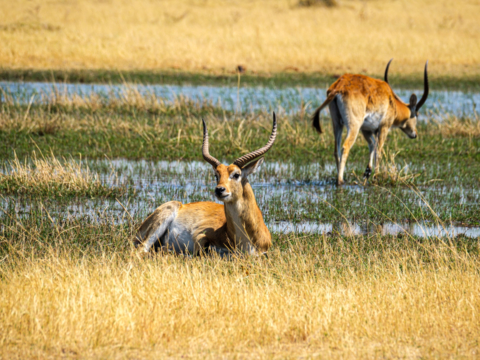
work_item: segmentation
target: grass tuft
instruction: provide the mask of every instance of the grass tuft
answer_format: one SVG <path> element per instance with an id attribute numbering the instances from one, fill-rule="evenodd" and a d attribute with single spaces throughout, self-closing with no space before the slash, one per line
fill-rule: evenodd
<path id="1" fill-rule="evenodd" d="M 422 174 L 412 172 L 409 166 L 405 163 L 403 166 L 397 163 L 396 158 L 400 151 L 394 152 L 390 152 L 387 150 L 381 160 L 380 171 L 372 176 L 371 182 L 376 185 L 382 186 L 386 186 L 411 185 L 415 184 L 416 180 Z"/>
<path id="2" fill-rule="evenodd" d="M 441 122 L 436 122 L 436 125 L 443 137 L 448 138 L 460 137 L 475 138 L 480 138 L 480 122 L 476 113 L 474 118 L 459 118 L 455 116 L 447 117 Z"/>
<path id="3" fill-rule="evenodd" d="M 54 156 L 38 158 L 34 151 L 30 160 L 26 159 L 22 163 L 15 154 L 15 158 L 7 163 L 5 167 L 5 173 L 0 173 L 0 189 L 3 193 L 10 194 L 30 194 L 54 196 L 72 196 L 76 195 L 87 196 L 120 196 L 126 193 L 126 187 L 109 187 L 102 183 L 97 175 L 92 173 L 88 166 L 71 158 L 70 159 L 61 161 Z"/>
<path id="4" fill-rule="evenodd" d="M 334 7 L 339 5 L 339 1 L 337 0 L 300 0 L 298 3 L 299 6 L 308 7 L 322 5 L 320 6 Z"/>

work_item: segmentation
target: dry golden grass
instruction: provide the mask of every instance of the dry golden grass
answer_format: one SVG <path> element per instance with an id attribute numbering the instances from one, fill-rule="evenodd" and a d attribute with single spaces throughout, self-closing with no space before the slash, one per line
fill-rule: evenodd
<path id="1" fill-rule="evenodd" d="M 49 158 L 42 155 L 39 159 L 34 151 L 31 159 L 25 159 L 22 163 L 16 155 L 12 161 L 8 161 L 5 167 L 5 173 L 0 173 L 0 189 L 2 193 L 7 193 L 24 194 L 28 193 L 39 194 L 46 194 L 58 196 L 67 195 L 118 195 L 124 193 L 126 189 L 114 188 L 109 188 L 102 183 L 97 174 L 92 173 L 87 165 L 72 158 L 68 160 L 64 159 L 61 161 L 52 154 Z"/>
<path id="2" fill-rule="evenodd" d="M 8 68 L 57 69 L 178 69 L 190 71 L 233 71 L 238 64 L 246 66 L 248 70 L 273 72 L 288 71 L 366 72 L 381 75 L 389 58 L 395 58 L 392 74 L 421 74 L 425 60 L 430 59 L 430 72 L 436 75 L 466 76 L 480 73 L 480 2 L 472 0 L 449 1 L 445 0 L 360 1 L 344 0 L 336 7 L 299 7 L 296 0 L 236 1 L 216 0 L 152 1 L 86 0 L 46 2 L 38 0 L 0 0 L 0 66 Z"/>
<path id="3" fill-rule="evenodd" d="M 180 120 L 182 116 L 188 116 L 187 125 L 198 126 L 197 113 L 201 113 L 205 116 L 212 117 L 215 112 L 225 114 L 223 110 L 207 100 L 202 101 L 192 100 L 183 96 L 176 96 L 171 102 L 152 94 L 140 94 L 137 88 L 132 85 L 127 85 L 123 91 L 110 97 L 101 96 L 95 93 L 87 97 L 83 97 L 76 95 L 68 96 L 56 90 L 53 95 L 46 96 L 38 95 L 46 106 L 22 106 L 17 103 L 12 95 L 4 91 L 2 93 L 6 107 L 5 111 L 0 112 L 0 130 L 8 131 L 12 130 L 33 133 L 40 135 L 53 134 L 63 130 L 83 131 L 87 130 L 102 131 L 118 131 L 124 134 L 145 136 L 145 132 L 155 130 L 160 131 L 171 128 L 171 123 L 166 124 L 164 119 L 155 119 L 149 123 L 144 119 L 137 119 L 133 121 L 131 117 L 122 115 L 138 112 L 160 115 L 169 115 L 171 119 Z M 50 111 L 53 106 L 55 111 Z"/>
<path id="4" fill-rule="evenodd" d="M 459 119 L 458 117 L 454 116 L 449 117 L 440 122 L 436 122 L 436 127 L 443 137 L 447 138 L 456 137 L 476 138 L 480 137 L 480 122 L 476 114 L 475 118 L 469 118 Z"/>
<path id="5" fill-rule="evenodd" d="M 290 358 L 301 356 L 328 358 L 384 358 L 477 357 L 479 352 L 480 270 L 478 251 L 458 250 L 434 239 L 418 243 L 413 240 L 397 240 L 385 244 L 380 236 L 332 240 L 320 237 L 313 246 L 302 245 L 305 240 L 291 237 L 285 240 L 290 244 L 285 251 L 274 250 L 268 259 L 238 259 L 231 261 L 215 259 L 187 259 L 171 256 L 141 259 L 134 252 L 110 251 L 94 254 L 72 251 L 71 246 L 57 247 L 43 246 L 43 256 L 13 245 L 0 264 L 0 357 L 5 358 L 158 358 L 164 356 L 202 358 Z"/>

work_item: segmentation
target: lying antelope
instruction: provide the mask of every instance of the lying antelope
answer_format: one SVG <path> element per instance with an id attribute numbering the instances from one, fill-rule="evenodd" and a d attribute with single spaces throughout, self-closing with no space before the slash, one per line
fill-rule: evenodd
<path id="1" fill-rule="evenodd" d="M 388 133 L 391 128 L 400 128 L 411 140 L 417 137 L 416 127 L 418 112 L 427 99 L 429 90 L 427 70 L 428 60 L 425 66 L 424 75 L 424 93 L 418 104 L 416 94 L 411 95 L 409 104 L 404 103 L 393 91 L 388 83 L 388 70 L 392 59 L 387 65 L 385 73 L 385 82 L 362 75 L 345 74 L 332 84 L 327 91 L 327 98 L 321 106 L 317 108 L 312 118 L 313 125 L 318 132 L 322 132 L 319 119 L 321 110 L 329 105 L 335 140 L 335 147 L 334 154 L 338 171 L 337 184 L 341 186 L 344 182 L 343 177 L 345 166 L 350 151 L 360 130 L 369 145 L 369 162 L 363 177 L 368 178 L 371 174 L 374 160 L 377 156 L 375 171 L 378 171 L 382 150 Z M 341 146 L 342 134 L 344 125 L 347 129 L 347 134 L 342 148 Z"/>
<path id="2" fill-rule="evenodd" d="M 163 249 L 173 250 L 177 253 L 199 254 L 204 249 L 213 250 L 223 255 L 233 250 L 239 250 L 245 253 L 253 254 L 266 252 L 271 245 L 271 235 L 264 222 L 262 214 L 256 202 L 252 188 L 248 181 L 247 177 L 256 171 L 263 162 L 263 156 L 272 146 L 276 137 L 277 125 L 275 113 L 273 113 L 273 128 L 268 143 L 263 147 L 239 158 L 230 165 L 226 166 L 209 154 L 208 130 L 203 120 L 203 127 L 204 131 L 202 151 L 204 159 L 213 166 L 217 184 L 214 193 L 218 200 L 222 201 L 224 205 L 212 202 L 197 202 L 184 205 L 177 201 L 170 201 L 158 207 L 141 225 L 136 236 L 135 243 L 138 245 L 143 243 L 144 251 L 148 252 L 152 246 L 158 241 Z"/>

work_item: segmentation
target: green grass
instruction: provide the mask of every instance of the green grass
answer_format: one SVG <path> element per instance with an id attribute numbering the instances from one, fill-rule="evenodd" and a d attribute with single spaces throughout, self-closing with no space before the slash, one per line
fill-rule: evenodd
<path id="1" fill-rule="evenodd" d="M 211 136 L 211 154 L 229 163 L 246 152 L 263 146 L 271 130 L 271 115 L 262 113 L 240 115 L 225 111 L 208 103 L 196 104 L 184 99 L 172 105 L 137 102 L 120 102 L 108 104 L 82 103 L 55 103 L 48 105 L 31 107 L 3 104 L 0 109 L 0 161 L 5 164 L 13 159 L 15 152 L 21 161 L 36 151 L 62 158 L 65 154 L 90 160 L 88 165 L 96 173 L 106 175 L 112 171 L 123 178 L 129 194 L 111 193 L 127 204 L 127 209 L 140 220 L 161 203 L 171 200 L 186 202 L 212 200 L 213 176 L 210 168 L 201 158 L 202 131 L 201 118 L 206 118 Z M 399 170 L 408 164 L 408 172 L 415 176 L 405 183 L 389 176 L 378 183 L 371 181 L 363 186 L 362 175 L 368 161 L 368 146 L 360 136 L 351 151 L 347 166 L 346 179 L 349 186 L 340 190 L 334 185 L 335 173 L 333 154 L 333 138 L 328 117 L 323 117 L 325 132 L 321 137 L 313 130 L 306 114 L 299 112 L 290 116 L 279 115 L 279 129 L 275 145 L 266 155 L 266 164 L 260 172 L 251 179 L 253 183 L 265 183 L 271 186 L 255 188 L 256 197 L 267 221 L 314 221 L 333 223 L 347 219 L 353 223 L 422 221 L 460 222 L 467 225 L 479 225 L 480 145 L 480 133 L 477 119 L 446 118 L 443 123 L 421 124 L 418 129 L 419 139 L 411 140 L 398 130 L 394 130 L 388 135 L 386 153 L 397 154 L 393 164 Z M 199 161 L 203 167 L 177 171 L 174 165 L 167 169 L 157 169 L 154 164 L 141 165 L 137 160 Z M 33 198 L 18 197 L 12 202 L 37 207 L 36 195 L 53 196 L 61 194 L 56 187 L 41 188 L 37 186 L 25 192 L 32 194 Z M 62 219 L 68 212 L 68 203 L 58 202 L 49 205 L 49 211 Z M 116 165 L 114 171 L 108 159 L 132 159 L 133 171 L 122 165 Z M 94 202 L 89 204 L 92 213 L 107 204 Z M 275 169 L 275 162 L 288 163 L 288 169 Z M 96 195 L 77 193 L 69 195 L 79 197 Z M 10 193 L 23 193 L 18 188 Z M 426 204 L 430 204 L 434 211 L 429 210 Z M 176 186 L 158 186 L 157 183 Z"/>
<path id="2" fill-rule="evenodd" d="M 68 249 L 69 253 L 88 254 L 102 254 L 106 252 L 122 254 L 127 254 L 134 248 L 132 240 L 142 219 L 132 218 L 125 214 L 118 214 L 126 219 L 123 224 L 116 224 L 108 214 L 100 212 L 96 220 L 88 220 L 84 218 L 66 217 L 57 217 L 55 212 L 50 212 L 48 199 L 40 205 L 39 203 L 21 215 L 12 208 L 4 208 L 2 216 L 2 227 L 0 233 L 0 256 L 14 253 L 13 249 L 21 249 L 28 252 L 32 251 L 39 255 L 53 247 Z M 407 235 L 399 237 L 375 233 L 364 235 L 346 235 L 335 230 L 330 234 L 289 234 L 273 233 L 273 248 L 282 252 L 287 252 L 299 244 L 306 253 L 313 251 L 315 254 L 323 256 L 326 248 L 330 248 L 343 254 L 359 252 L 363 253 L 388 251 L 405 247 L 413 249 L 423 256 L 429 257 L 424 244 L 448 245 L 459 251 L 465 251 L 477 257 L 480 253 L 480 247 L 477 240 L 463 236 L 452 237 L 440 239 L 434 236 L 423 238 Z M 35 241 L 27 241 L 33 237 Z"/>
<path id="3" fill-rule="evenodd" d="M 167 107 L 160 109 L 141 108 L 136 105 L 110 108 L 90 109 L 60 106 L 33 107 L 29 109 L 23 106 L 13 107 L 4 105 L 0 119 L 0 142 L 4 148 L 0 156 L 4 160 L 13 158 L 14 148 L 20 158 L 24 157 L 38 146 L 42 152 L 51 149 L 57 156 L 67 153 L 77 156 L 81 155 L 92 159 L 108 157 L 117 157 L 130 159 L 201 160 L 201 118 L 205 118 L 212 135 L 212 152 L 226 159 L 234 159 L 247 150 L 262 146 L 271 129 L 271 114 L 237 115 L 224 111 L 211 105 L 203 106 L 186 103 L 176 107 Z M 462 134 L 459 123 L 456 130 L 461 134 L 442 132 L 442 124 L 420 124 L 418 129 L 419 139 L 411 140 L 395 129 L 391 132 L 387 141 L 387 149 L 395 152 L 400 151 L 396 159 L 401 162 L 433 162 L 441 166 L 445 164 L 470 164 L 475 168 L 475 163 L 480 160 L 480 137 L 478 133 Z M 298 114 L 291 116 L 279 115 L 279 129 L 276 143 L 266 157 L 271 161 L 291 161 L 297 163 L 332 162 L 333 138 L 329 118 L 323 117 L 325 132 L 322 136 L 314 132 L 306 114 Z M 368 151 L 365 141 L 359 136 L 348 161 L 366 160 Z"/>
<path id="4" fill-rule="evenodd" d="M 83 131 L 65 130 L 52 134 L 46 134 L 13 130 L 0 132 L 0 139 L 3 159 L 13 158 L 13 149 L 23 158 L 38 146 L 43 151 L 51 150 L 58 156 L 68 153 L 74 156 L 82 156 L 94 159 L 108 157 L 117 157 L 130 159 L 171 160 L 201 160 L 201 138 L 197 135 L 200 130 L 199 126 L 184 127 L 180 124 L 171 123 L 170 128 L 161 132 L 153 129 L 142 134 L 117 131 L 87 130 Z M 467 167 L 471 164 L 476 170 L 476 163 L 480 161 L 479 140 L 470 141 L 463 139 L 445 139 L 438 135 L 422 135 L 422 131 L 428 129 L 420 127 L 419 131 L 422 138 L 415 141 L 404 139 L 402 134 L 389 134 L 389 142 L 397 140 L 395 145 L 404 150 L 396 157 L 399 162 L 434 162 L 441 167 L 450 164 Z M 267 155 L 269 161 L 291 161 L 296 163 L 333 162 L 332 139 L 326 134 L 325 145 L 320 138 L 316 139 L 313 135 L 306 137 L 306 144 L 300 146 L 290 142 L 283 136 L 279 136 L 275 146 Z M 261 136 L 253 137 L 242 147 L 233 145 L 228 139 L 215 139 L 212 145 L 212 153 L 230 162 L 243 154 L 243 150 L 261 147 L 269 135 L 264 130 Z M 368 159 L 368 149 L 363 140 L 357 140 L 349 158 L 349 162 L 364 160 L 366 166 Z M 232 124 L 234 131 L 238 128 L 238 122 Z M 428 180 L 420 177 L 419 181 Z M 176 137 L 181 129 L 180 137 Z M 468 168 L 462 171 L 470 172 Z M 192 140 L 189 136 L 197 138 Z"/>
<path id="5" fill-rule="evenodd" d="M 18 69 L 0 69 L 0 81 L 22 81 L 49 82 L 53 81 L 71 83 L 94 83 L 111 84 L 128 82 L 130 83 L 182 85 L 186 84 L 195 85 L 237 86 L 238 76 L 234 72 L 214 73 L 199 73 L 180 71 L 161 71 L 139 70 L 124 71 L 104 70 L 40 70 Z M 328 88 L 342 73 L 322 73 L 314 72 L 310 73 L 296 72 L 270 73 L 254 73 L 248 72 L 241 75 L 241 86 L 259 86 L 280 88 L 287 87 L 303 87 Z M 439 90 L 480 91 L 480 76 L 450 76 L 429 74 L 430 87 Z M 423 88 L 423 77 L 419 75 L 402 75 L 390 74 L 389 79 L 395 88 L 407 89 L 418 88 Z M 383 74 L 364 74 L 377 78 L 383 79 Z"/>

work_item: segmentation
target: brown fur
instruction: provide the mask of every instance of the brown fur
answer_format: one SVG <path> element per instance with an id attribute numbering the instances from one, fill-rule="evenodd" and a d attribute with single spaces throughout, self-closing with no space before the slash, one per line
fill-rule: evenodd
<path id="1" fill-rule="evenodd" d="M 232 194 L 231 199 L 224 205 L 211 202 L 198 202 L 185 204 L 175 201 L 167 202 L 156 209 L 141 225 L 134 241 L 138 245 L 146 241 L 156 233 L 163 226 L 168 230 L 170 223 L 174 221 L 184 227 L 192 235 L 196 254 L 210 245 L 221 248 L 248 252 L 249 244 L 257 251 L 262 253 L 267 251 L 271 245 L 271 235 L 263 220 L 263 216 L 257 204 L 251 187 L 247 179 L 248 172 L 261 163 L 260 159 L 246 166 L 242 169 L 235 165 L 226 166 L 222 164 L 218 165 L 215 170 L 218 177 L 217 187 L 221 186 L 225 188 L 227 192 Z M 235 180 L 230 177 L 234 172 L 243 174 L 240 181 Z"/>
<path id="2" fill-rule="evenodd" d="M 226 166 L 222 164 L 217 167 L 216 171 L 219 176 L 218 186 L 224 187 L 226 191 L 232 194 L 232 199 L 225 203 L 225 214 L 227 222 L 227 232 L 229 239 L 232 239 L 236 247 L 242 248 L 246 245 L 241 242 L 247 237 L 251 243 L 259 252 L 266 252 L 271 245 L 271 235 L 263 220 L 262 214 L 256 202 L 252 188 L 247 179 L 246 168 L 250 166 L 255 166 L 256 162 L 252 165 L 248 165 L 242 169 L 235 165 Z M 236 181 L 230 178 L 233 173 L 242 173 L 241 181 Z M 240 224 L 235 222 L 236 217 L 240 220 Z"/>
<path id="3" fill-rule="evenodd" d="M 360 129 L 369 144 L 370 152 L 370 160 L 366 172 L 367 178 L 372 166 L 374 144 L 378 147 L 376 168 L 378 168 L 380 156 L 388 131 L 393 127 L 398 127 L 410 137 L 416 137 L 416 117 L 411 117 L 411 111 L 408 105 L 401 101 L 386 82 L 362 75 L 345 74 L 332 84 L 327 91 L 327 99 L 317 108 L 312 117 L 312 123 L 316 130 L 321 134 L 320 111 L 328 105 L 337 115 L 332 114 L 332 122 L 335 134 L 335 155 L 338 173 L 337 183 L 342 185 L 344 167 L 350 150 L 353 145 Z M 382 119 L 377 129 L 362 129 L 366 114 L 382 114 Z M 337 104 L 332 103 L 337 95 L 341 95 L 347 118 L 339 120 L 339 108 Z M 343 145 L 341 159 L 339 153 L 341 133 L 344 125 L 347 126 L 348 133 Z M 378 138 L 378 144 L 373 139 L 376 134 Z M 416 97 L 410 100 L 416 102 Z M 336 136 L 338 131 L 340 133 L 340 137 Z M 338 121 L 344 122 L 339 125 Z"/>

